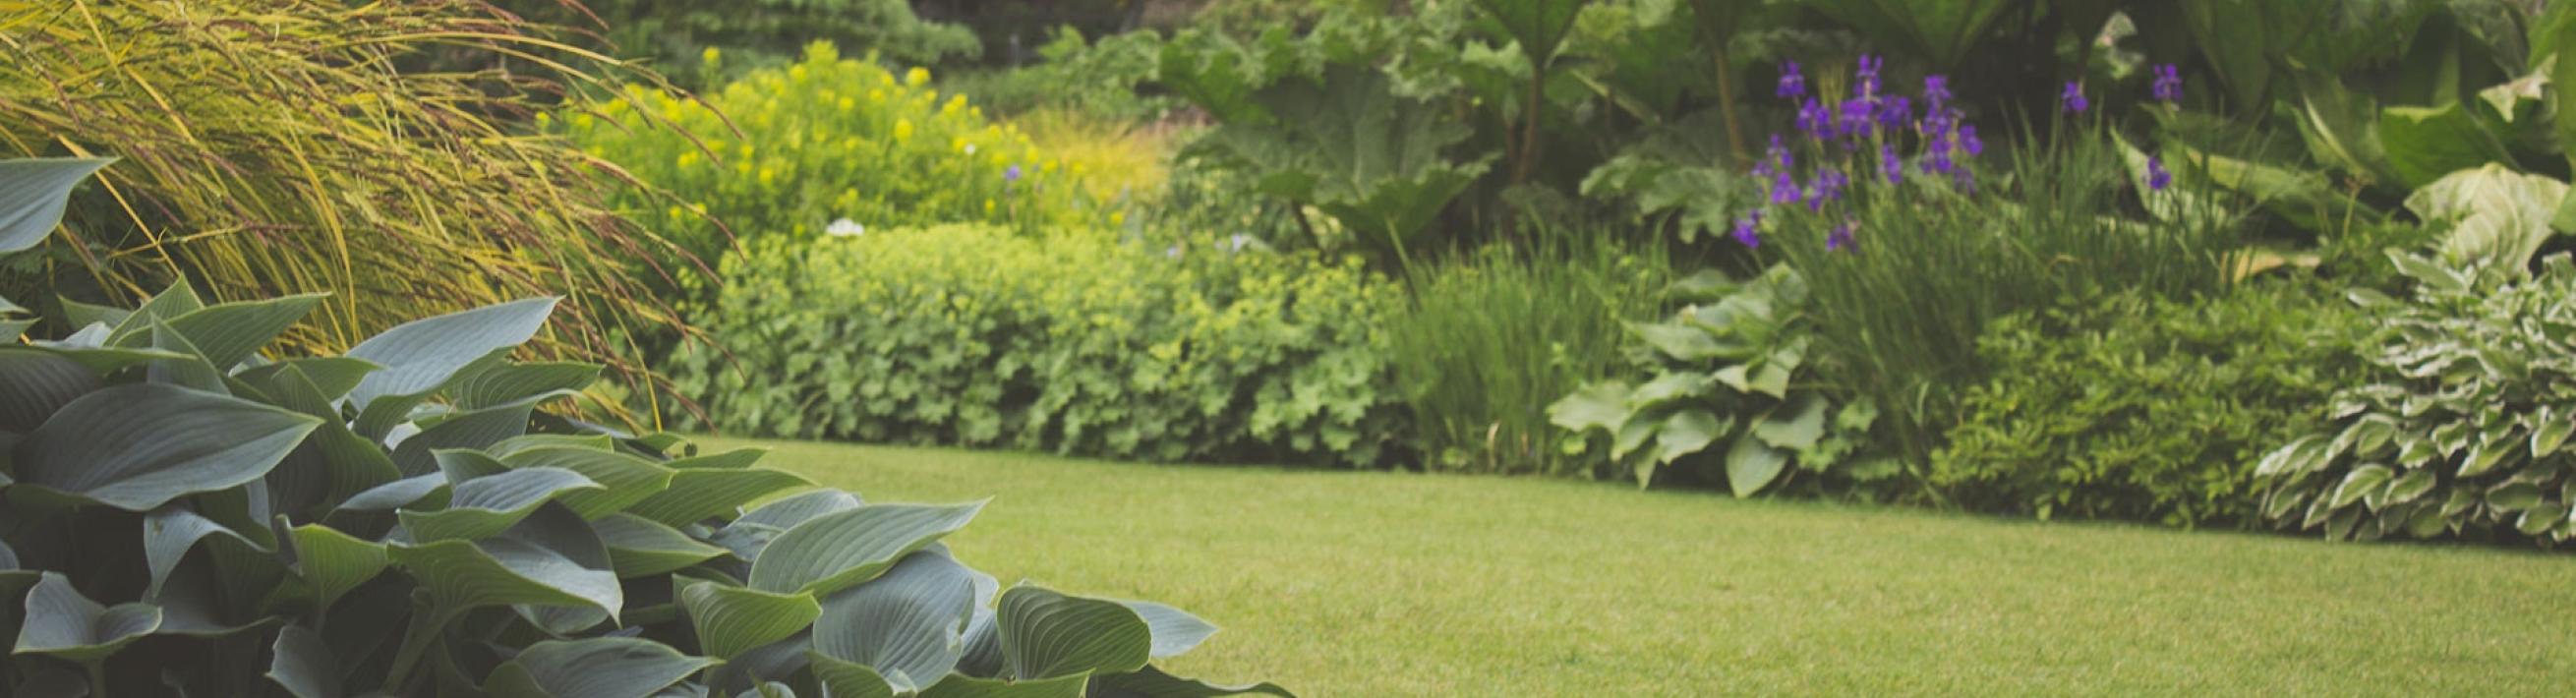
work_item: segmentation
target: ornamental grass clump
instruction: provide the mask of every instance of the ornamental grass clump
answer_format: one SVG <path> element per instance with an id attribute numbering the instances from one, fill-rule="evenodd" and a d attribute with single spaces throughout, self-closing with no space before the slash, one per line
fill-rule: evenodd
<path id="1" fill-rule="evenodd" d="M 1991 150 L 1968 115 L 1955 104 L 1947 76 L 1926 76 L 1917 95 L 1890 90 L 1879 60 L 1864 56 L 1844 98 L 1808 88 L 1818 82 L 1786 63 L 1776 93 L 1798 104 L 1795 133 L 1776 136 L 1752 173 L 1767 191 L 1766 204 L 1737 218 L 1732 237 L 1799 270 L 1809 282 L 1820 347 L 1844 369 L 1832 380 L 1848 391 L 1877 398 L 1915 462 L 1932 448 L 1956 391 L 1982 374 L 1976 341 L 1989 321 L 2008 314 L 2131 289 L 2159 296 L 2191 296 L 2220 289 L 2229 282 L 2230 261 L 2241 248 L 2234 220 L 2205 193 L 2174 188 L 2161 160 L 2127 149 L 2092 108 L 2081 83 L 2068 83 L 2056 118 L 2022 129 L 2022 138 Z M 2159 93 L 2179 94 L 2179 82 L 2159 86 Z"/>

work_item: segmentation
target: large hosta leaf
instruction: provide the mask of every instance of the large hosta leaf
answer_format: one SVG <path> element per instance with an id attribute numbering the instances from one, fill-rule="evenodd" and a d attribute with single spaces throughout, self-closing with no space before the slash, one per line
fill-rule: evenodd
<path id="1" fill-rule="evenodd" d="M 407 476 L 428 472 L 436 467 L 435 451 L 448 449 L 480 450 L 524 434 L 534 408 L 535 402 L 522 402 L 508 405 L 455 413 L 402 440 L 393 450 L 391 458 L 401 473 Z"/>
<path id="2" fill-rule="evenodd" d="M 1233 686 L 1209 684 L 1203 681 L 1175 677 L 1153 666 L 1148 666 L 1136 672 L 1092 678 L 1087 696 L 1091 698 L 1209 698 L 1253 694 L 1266 694 L 1286 698 L 1294 695 L 1284 688 L 1272 683 Z"/>
<path id="3" fill-rule="evenodd" d="M 2515 172 L 2497 164 L 2452 173 L 2408 196 L 2405 206 L 2426 221 L 2454 221 L 2441 247 L 2451 259 L 2522 270 L 2552 234 L 2550 222 L 2556 211 L 2555 205 L 2567 196 L 2569 185 L 2548 177 Z"/>
<path id="4" fill-rule="evenodd" d="M 0 431 L 19 433 L 31 431 L 64 406 L 81 396 L 99 388 L 102 384 L 94 371 L 78 362 L 47 352 L 28 348 L 9 347 L 0 349 Z"/>
<path id="5" fill-rule="evenodd" d="M 218 369 L 229 369 L 241 363 L 304 317 L 326 296 L 322 294 L 307 294 L 260 301 L 221 304 L 202 308 L 167 320 L 166 324 L 184 337 L 201 352 L 200 356 Z"/>
<path id="6" fill-rule="evenodd" d="M 750 587 L 772 592 L 808 591 L 824 595 L 872 579 L 903 557 L 964 526 L 981 510 L 982 502 L 945 506 L 894 504 L 871 505 L 819 516 L 794 526 L 769 543 L 754 562 L 749 578 Z"/>
<path id="7" fill-rule="evenodd" d="M 1080 674 L 1049 679 L 1012 681 L 976 678 L 958 674 L 953 674 L 917 694 L 919 698 L 1082 698 L 1089 677 Z"/>
<path id="8" fill-rule="evenodd" d="M 791 636 L 806 629 L 822 611 L 814 595 L 803 592 L 776 594 L 714 582 L 687 583 L 681 590 L 680 602 L 687 610 L 698 637 L 701 651 L 718 658 L 730 659 L 748 651 Z"/>
<path id="9" fill-rule="evenodd" d="M 834 594 L 824 600 L 820 617 L 814 623 L 813 644 L 819 655 L 866 666 L 899 691 L 919 690 L 952 671 L 964 652 L 964 633 L 977 603 L 974 573 L 941 552 L 924 551 L 911 554 L 881 577 Z"/>
<path id="10" fill-rule="evenodd" d="M 0 254 L 22 251 L 40 244 L 61 219 L 66 207 L 66 201 L 73 187 L 114 160 L 93 158 L 0 159 Z"/>
<path id="11" fill-rule="evenodd" d="M 585 523 L 565 510 L 559 517 L 542 516 L 543 511 L 521 522 L 502 536 L 475 541 L 447 540 L 392 548 L 391 559 L 409 571 L 442 607 L 457 609 L 516 604 L 590 607 L 612 616 L 623 607 L 623 588 L 605 563 L 587 567 L 554 539 L 569 532 L 539 528 L 579 526 L 581 535 L 591 535 Z"/>
<path id="12" fill-rule="evenodd" d="M 43 654 L 77 662 L 99 661 L 160 627 L 163 611 L 148 604 L 128 603 L 106 608 L 75 591 L 68 577 L 48 571 L 28 593 L 14 652 L 21 654 Z"/>
<path id="13" fill-rule="evenodd" d="M 262 554 L 270 552 L 263 545 L 240 532 L 235 531 L 180 505 L 171 505 L 154 510 L 144 519 L 143 550 L 150 578 L 146 596 L 157 596 L 170 574 L 187 552 L 209 537 L 216 537 L 236 546 L 238 551 L 256 551 Z"/>
<path id="14" fill-rule="evenodd" d="M 281 537 L 281 555 L 310 589 L 317 608 L 326 610 L 343 595 L 380 574 L 391 562 L 385 544 L 359 539 L 322 525 L 308 524 L 285 530 Z"/>
<path id="15" fill-rule="evenodd" d="M 1561 428 L 1580 433 L 1596 429 L 1613 432 L 1628 419 L 1629 411 L 1625 404 L 1632 388 L 1623 382 L 1605 381 L 1586 385 L 1552 404 L 1546 409 L 1551 423 Z"/>
<path id="16" fill-rule="evenodd" d="M 628 514 L 615 514 L 592 521 L 592 525 L 607 547 L 613 567 L 621 578 L 631 579 L 668 573 L 726 554 L 726 549 L 702 542 L 664 524 Z"/>
<path id="17" fill-rule="evenodd" d="M 414 541 L 423 543 L 451 539 L 477 539 L 508 529 L 530 515 L 541 505 L 572 492 L 598 489 L 598 485 L 580 474 L 558 468 L 525 468 L 472 479 L 454 486 L 452 500 L 447 508 L 435 511 L 402 510 L 397 514 Z"/>
<path id="18" fill-rule="evenodd" d="M 138 384 L 95 391 L 68 404 L 17 446 L 14 459 L 18 481 L 130 511 L 148 511 L 183 495 L 229 489 L 261 478 L 322 422 L 318 419 L 252 402 L 164 385 Z"/>
<path id="19" fill-rule="evenodd" d="M 1023 680 L 1131 672 L 1140 669 L 1150 660 L 1153 647 L 1152 628 L 1134 610 L 1118 602 L 1069 596 L 1039 587 L 1023 585 L 1002 593 L 997 622 L 1005 675 Z"/>
<path id="20" fill-rule="evenodd" d="M 810 667 L 817 679 L 833 698 L 895 698 L 896 692 L 886 679 L 867 666 L 836 659 L 809 651 L 808 658 Z"/>
<path id="21" fill-rule="evenodd" d="M 1731 491 L 1739 498 L 1749 497 L 1772 482 L 1790 463 L 1791 453 L 1774 447 L 1757 438 L 1737 438 L 1726 457 L 1727 478 Z"/>
<path id="22" fill-rule="evenodd" d="M 759 469 L 674 468 L 669 487 L 653 494 L 626 508 L 624 512 L 671 526 L 683 526 L 721 515 L 731 514 L 747 503 L 772 493 L 813 484 L 802 477 L 782 471 Z"/>
<path id="23" fill-rule="evenodd" d="M 1176 656 L 1190 651 L 1218 631 L 1217 627 L 1180 609 L 1160 603 L 1144 601 L 1124 601 L 1126 605 L 1148 623 L 1153 639 L 1151 657 L 1158 659 Z"/>
<path id="24" fill-rule="evenodd" d="M 318 633 L 299 625 L 289 625 L 282 628 L 272 645 L 271 664 L 266 676 L 297 698 L 338 698 L 343 695 L 340 664 L 332 649 Z"/>
<path id="25" fill-rule="evenodd" d="M 561 446 L 546 446 L 521 450 L 501 459 L 515 468 L 558 468 L 579 473 L 603 488 L 596 491 L 569 493 L 561 500 L 584 518 L 596 518 L 621 511 L 668 488 L 673 481 L 674 471 L 629 454 Z"/>
<path id="26" fill-rule="evenodd" d="M 348 357 L 366 360 L 387 367 L 366 377 L 350 396 L 361 407 L 380 397 L 391 395 L 414 395 L 436 390 L 462 369 L 496 351 L 513 348 L 531 339 L 549 316 L 558 299 L 532 298 L 406 323 L 370 338 L 345 353 Z"/>
<path id="27" fill-rule="evenodd" d="M 629 638 L 597 638 L 578 640 L 537 642 L 494 671 L 483 688 L 495 698 L 627 698 L 651 695 L 717 662 L 706 658 L 686 656 L 661 643 Z"/>

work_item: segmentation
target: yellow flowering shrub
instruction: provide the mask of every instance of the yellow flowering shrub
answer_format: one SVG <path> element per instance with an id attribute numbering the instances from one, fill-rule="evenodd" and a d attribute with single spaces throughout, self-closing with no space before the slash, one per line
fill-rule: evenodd
<path id="1" fill-rule="evenodd" d="M 1013 232 L 986 224 L 881 230 L 802 245 L 779 239 L 762 240 L 723 266 L 724 287 L 705 323 L 715 344 L 686 346 L 670 363 L 675 387 L 729 422 L 714 426 L 767 436 L 1019 447 L 1125 458 L 1375 465 L 1403 426 L 1380 327 L 1396 288 L 1351 260 L 1329 260 L 1227 245 L 1190 248 L 1115 239 L 1095 231 Z"/>
<path id="2" fill-rule="evenodd" d="M 729 232 L 741 241 L 771 236 L 817 239 L 841 220 L 864 230 L 955 222 L 994 223 L 1025 231 L 1049 226 L 1102 224 L 1117 212 L 1104 209 L 1074 174 L 1089 168 L 1052 157 L 1010 125 L 992 122 L 963 95 L 941 95 L 921 67 L 898 74 L 872 62 L 843 58 L 828 44 L 816 43 L 792 66 L 754 71 L 701 97 L 668 94 L 640 85 L 550 121 L 583 150 L 611 162 L 662 194 L 624 202 L 640 219 L 708 261 L 720 258 Z M 679 129 L 650 127 L 665 120 Z"/>

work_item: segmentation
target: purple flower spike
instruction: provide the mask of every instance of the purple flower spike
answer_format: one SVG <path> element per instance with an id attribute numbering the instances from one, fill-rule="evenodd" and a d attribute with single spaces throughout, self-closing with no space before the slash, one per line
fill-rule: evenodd
<path id="1" fill-rule="evenodd" d="M 1923 92 L 1929 111 L 1937 113 L 1943 111 L 1953 96 L 1948 84 L 1948 78 L 1943 75 L 1936 75 L 1925 76 Z"/>
<path id="2" fill-rule="evenodd" d="M 1782 60 L 1780 67 L 1780 75 L 1775 93 L 1777 97 L 1795 102 L 1806 97 L 1806 82 L 1799 64 L 1794 61 Z"/>
<path id="3" fill-rule="evenodd" d="M 2062 110 L 2066 113 L 2077 114 L 2082 114 L 2088 111 L 2090 104 L 2088 99 L 2085 95 L 2080 81 L 2068 81 L 2065 85 L 2060 97 Z"/>
<path id="4" fill-rule="evenodd" d="M 1888 131 L 1896 131 L 1903 128 L 1913 120 L 1910 100 L 1902 95 L 1883 99 L 1878 112 L 1879 127 Z"/>
<path id="5" fill-rule="evenodd" d="M 1784 205 L 1797 202 L 1801 196 L 1801 191 L 1795 182 L 1791 174 L 1785 171 L 1775 173 L 1770 198 L 1770 202 L 1776 205 Z"/>
<path id="6" fill-rule="evenodd" d="M 1876 96 L 1881 90 L 1881 71 L 1883 67 L 1883 58 L 1868 54 L 1864 54 L 1859 57 L 1859 64 L 1856 73 L 1856 89 L 1859 96 L 1865 99 Z"/>
<path id="7" fill-rule="evenodd" d="M 1738 219 L 1732 233 L 1733 238 L 1748 248 L 1757 248 L 1761 245 L 1758 229 L 1761 219 L 1760 211 L 1755 211 L 1748 217 Z"/>
<path id="8" fill-rule="evenodd" d="M 1819 211 L 1826 202 L 1840 200 L 1849 184 L 1849 178 L 1836 170 L 1826 169 L 1817 174 L 1816 180 L 1807 202 L 1811 211 Z"/>
<path id="9" fill-rule="evenodd" d="M 2171 64 L 2162 64 L 2155 67 L 2156 76 L 2152 86 L 2153 95 L 2156 100 L 2170 104 L 2180 102 L 2183 97 L 2182 80 L 2175 65 Z"/>
<path id="10" fill-rule="evenodd" d="M 1841 107 L 1838 131 L 1841 136 L 1866 138 L 1870 136 L 1878 118 L 1877 109 L 1870 101 L 1863 99 L 1855 99 L 1844 102 Z"/>
<path id="11" fill-rule="evenodd" d="M 1984 142 L 1978 137 L 1976 127 L 1971 124 L 1963 124 L 1957 128 L 1957 140 L 1960 150 L 1972 158 L 1980 156 L 1984 149 Z"/>
<path id="12" fill-rule="evenodd" d="M 1903 178 L 1903 166 L 1893 143 L 1881 144 L 1880 155 L 1880 171 L 1883 177 L 1890 183 L 1900 183 Z"/>
<path id="13" fill-rule="evenodd" d="M 2169 187 L 2172 181 L 2172 174 L 2165 168 L 2160 156 L 2149 156 L 2147 163 L 2147 183 L 2150 189 L 2156 191 L 2161 191 Z"/>
<path id="14" fill-rule="evenodd" d="M 1797 118 L 1797 127 L 1812 138 L 1823 139 L 1833 136 L 1832 113 L 1816 99 L 1809 98 L 1802 105 Z"/>
<path id="15" fill-rule="evenodd" d="M 1855 243 L 1853 224 L 1847 221 L 1834 228 L 1829 234 L 1826 242 L 1828 251 L 1835 251 L 1851 249 Z"/>

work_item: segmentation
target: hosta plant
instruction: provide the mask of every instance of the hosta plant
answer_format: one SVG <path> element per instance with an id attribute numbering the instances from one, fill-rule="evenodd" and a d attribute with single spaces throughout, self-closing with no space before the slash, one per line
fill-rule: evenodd
<path id="1" fill-rule="evenodd" d="M 698 453 L 674 437 L 620 435 L 536 410 L 598 378 L 596 365 L 512 362 L 505 358 L 540 329 L 556 301 L 528 299 L 401 325 L 336 356 L 269 358 L 261 350 L 323 299 L 317 296 L 207 305 L 181 284 L 130 311 L 66 303 L 67 338 L 0 344 L 0 643 L 0 691 L 10 695 L 452 695 L 600 697 L 741 695 L 966 696 L 1286 695 L 1274 686 L 1222 688 L 1169 676 L 1150 664 L 1202 642 L 1215 628 L 1166 605 L 1076 597 L 1025 584 L 1009 589 L 959 563 L 938 540 L 967 523 L 982 505 L 874 504 L 756 464 L 758 450 Z M 27 165 L 0 169 L 0 241 L 52 226 L 51 213 L 33 207 Z M 91 162 L 40 165 L 55 182 L 84 175 Z"/>
<path id="2" fill-rule="evenodd" d="M 2332 428 L 2284 444 L 2259 461 L 2257 475 L 2267 486 L 2263 514 L 2286 527 L 2324 531 L 2329 538 L 2370 540 L 2386 537 L 2524 537 L 2552 546 L 2576 536 L 2568 511 L 2576 496 L 2576 451 L 2567 444 L 2576 427 L 2576 299 L 2576 266 L 2564 255 L 2550 257 L 2536 276 L 2515 268 L 2457 267 L 2395 252 L 2398 267 L 2420 284 L 2412 298 L 2401 300 L 2362 290 L 2352 294 L 2379 328 L 2359 349 L 2380 380 L 2339 391 L 2331 405 Z"/>
<path id="3" fill-rule="evenodd" d="M 1897 472 L 1895 462 L 1881 458 L 1854 458 L 1878 412 L 1867 400 L 1838 403 L 1812 385 L 1808 351 L 1813 329 L 1804 310 L 1808 293 L 1803 279 L 1787 266 L 1778 266 L 1740 286 L 1708 272 L 1677 285 L 1676 293 L 1695 301 L 1667 321 L 1630 325 L 1653 356 L 1653 378 L 1637 386 L 1613 380 L 1588 385 L 1548 407 L 1551 421 L 1578 434 L 1566 444 L 1569 452 L 1589 448 L 1592 433 L 1608 434 L 1610 458 L 1631 465 L 1641 486 L 1653 483 L 1659 471 L 1677 463 L 1719 462 L 1727 486 L 1739 497 L 1749 496 L 1801 472 L 1861 481 L 1885 480 Z"/>

